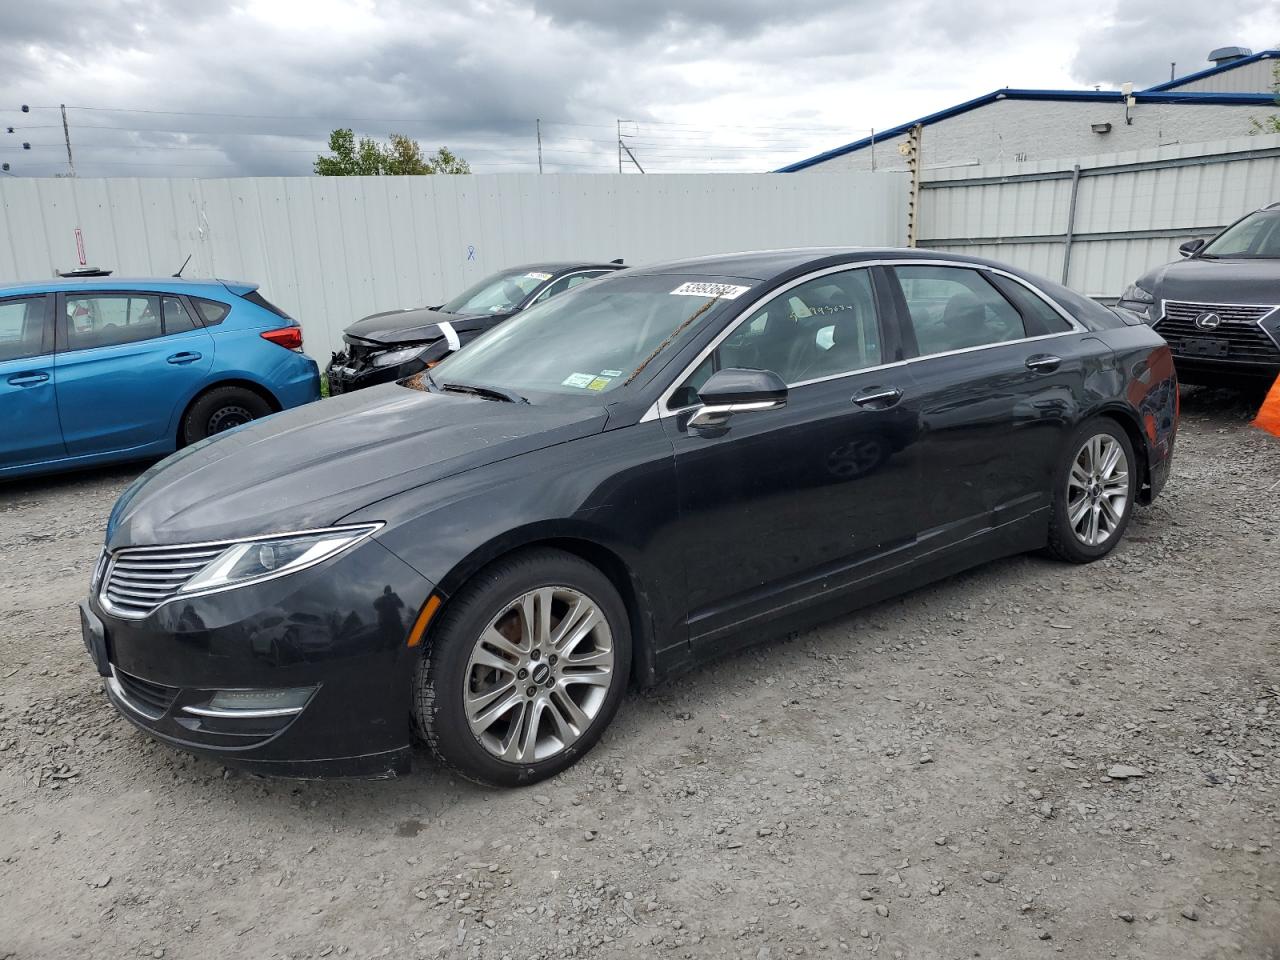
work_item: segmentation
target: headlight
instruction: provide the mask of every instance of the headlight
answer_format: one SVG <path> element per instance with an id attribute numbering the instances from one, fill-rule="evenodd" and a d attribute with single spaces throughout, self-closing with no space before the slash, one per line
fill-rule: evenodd
<path id="1" fill-rule="evenodd" d="M 1126 301 L 1132 301 L 1147 304 L 1153 304 L 1155 299 L 1152 293 L 1143 288 L 1135 281 L 1126 289 L 1122 295 L 1121 300 Z"/>
<path id="2" fill-rule="evenodd" d="M 277 537 L 261 538 L 229 544 L 225 549 L 180 588 L 179 594 L 201 593 L 241 586 L 293 573 L 319 563 L 349 548 L 378 529 L 379 524 L 331 528 Z"/>
<path id="3" fill-rule="evenodd" d="M 415 358 L 424 352 L 426 348 L 422 346 L 416 346 L 411 348 L 402 349 L 376 355 L 371 359 L 374 366 L 381 367 L 398 365 Z"/>

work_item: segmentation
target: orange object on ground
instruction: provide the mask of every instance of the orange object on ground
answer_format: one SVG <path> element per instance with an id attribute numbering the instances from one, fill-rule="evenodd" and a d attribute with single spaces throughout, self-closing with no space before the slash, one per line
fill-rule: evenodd
<path id="1" fill-rule="evenodd" d="M 1252 424 L 1280 438 L 1280 376 L 1278 376 L 1268 393 Z"/>

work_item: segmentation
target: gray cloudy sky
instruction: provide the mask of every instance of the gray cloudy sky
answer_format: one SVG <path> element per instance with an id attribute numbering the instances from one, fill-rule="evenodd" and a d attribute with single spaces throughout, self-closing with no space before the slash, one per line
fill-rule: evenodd
<path id="1" fill-rule="evenodd" d="M 1033 6 L 1024 0 L 788 0 L 449 0 L 0 0 L 0 155 L 18 175 L 50 175 L 66 171 L 57 104 L 67 103 L 79 175 L 303 175 L 335 125 L 380 138 L 395 130 L 417 138 L 429 149 L 444 143 L 467 157 L 477 173 L 536 169 L 534 119 L 541 116 L 547 170 L 616 172 L 615 120 L 623 117 L 626 139 L 647 171 L 767 170 L 1000 87 L 1074 88 L 1162 82 L 1175 60 L 1180 74 L 1203 68 L 1210 48 L 1233 43 L 1261 49 L 1280 43 L 1277 0 L 1131 0 Z"/>

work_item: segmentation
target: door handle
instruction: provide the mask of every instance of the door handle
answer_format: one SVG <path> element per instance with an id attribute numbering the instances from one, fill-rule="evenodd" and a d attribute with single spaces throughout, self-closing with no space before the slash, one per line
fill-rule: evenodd
<path id="1" fill-rule="evenodd" d="M 1061 365 L 1062 361 L 1060 357 L 1044 354 L 1037 354 L 1028 358 L 1025 362 L 1025 366 L 1030 370 L 1037 371 L 1051 372 L 1057 369 Z"/>
<path id="2" fill-rule="evenodd" d="M 168 363 L 177 365 L 190 363 L 201 359 L 201 354 L 197 352 L 192 352 L 184 351 L 172 355 L 167 358 Z"/>
<path id="3" fill-rule="evenodd" d="M 46 382 L 50 379 L 49 374 L 41 372 L 26 372 L 13 375 L 9 377 L 7 382 L 12 385 L 19 386 L 32 386 Z"/>
<path id="4" fill-rule="evenodd" d="M 870 406 L 882 403 L 885 407 L 894 406 L 902 396 L 902 391 L 895 387 L 869 387 L 852 396 L 852 403 L 861 406 Z"/>

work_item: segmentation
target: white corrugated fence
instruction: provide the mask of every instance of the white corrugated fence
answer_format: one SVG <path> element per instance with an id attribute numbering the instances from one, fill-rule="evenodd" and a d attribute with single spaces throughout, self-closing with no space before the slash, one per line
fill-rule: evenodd
<path id="1" fill-rule="evenodd" d="M 906 174 L 853 172 L 825 177 L 799 177 L 764 174 L 698 175 L 498 175 L 349 178 L 137 179 L 0 179 L 0 283 L 45 278 L 80 264 L 78 236 L 89 264 L 115 270 L 117 276 L 169 276 L 192 254 L 185 276 L 258 281 L 264 295 L 303 322 L 307 353 L 323 361 L 340 342 L 341 330 L 356 319 L 377 311 L 441 302 L 485 275 L 505 267 L 536 260 L 625 258 L 628 264 L 740 250 L 813 245 L 900 245 L 905 242 Z"/>
<path id="2" fill-rule="evenodd" d="M 1280 199 L 1280 135 L 1262 135 L 1088 157 L 931 170 L 927 168 L 928 146 L 926 133 L 924 181 L 921 192 L 920 246 L 998 259 L 1063 282 L 1084 294 L 1104 299 L 1117 298 L 1126 286 L 1149 268 L 1178 258 L 1177 246 L 1187 239 L 1209 236 L 1246 213 Z"/>

